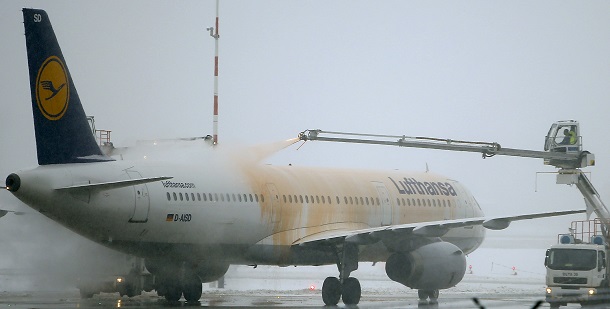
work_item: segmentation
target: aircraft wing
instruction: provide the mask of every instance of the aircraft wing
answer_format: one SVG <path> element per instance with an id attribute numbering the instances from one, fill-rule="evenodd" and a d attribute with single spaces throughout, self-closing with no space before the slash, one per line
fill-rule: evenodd
<path id="1" fill-rule="evenodd" d="M 481 225 L 486 228 L 494 230 L 499 230 L 507 228 L 511 222 L 516 221 L 539 218 L 559 216 L 586 212 L 586 210 L 569 210 L 567 211 L 559 211 L 490 218 L 482 217 L 435 221 L 421 222 L 387 226 L 355 230 L 334 230 L 308 236 L 298 240 L 292 245 L 304 245 L 317 244 L 325 242 L 335 242 L 343 240 L 358 244 L 366 244 L 373 243 L 386 236 L 393 235 L 410 235 L 426 237 L 440 237 L 446 234 L 450 229 L 454 228 Z"/>

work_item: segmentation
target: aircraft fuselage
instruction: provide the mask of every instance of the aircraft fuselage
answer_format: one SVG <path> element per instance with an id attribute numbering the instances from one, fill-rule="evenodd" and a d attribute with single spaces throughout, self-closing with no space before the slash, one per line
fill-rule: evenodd
<path id="1" fill-rule="evenodd" d="M 334 263 L 335 256 L 322 248 L 293 246 L 298 241 L 330 231 L 355 230 L 408 223 L 448 220 L 483 216 L 482 211 L 472 196 L 459 182 L 429 173 L 417 173 L 277 166 L 238 162 L 214 157 L 213 151 L 205 160 L 206 164 L 196 165 L 165 162 L 123 161 L 78 164 L 46 165 L 18 173 L 22 184 L 15 195 L 24 202 L 76 232 L 104 245 L 144 257 L 166 256 L 170 251 L 180 258 L 193 259 L 222 259 L 230 263 L 251 264 L 310 265 Z M 442 239 L 456 245 L 466 254 L 477 248 L 483 240 L 485 229 L 479 225 L 451 229 Z M 159 175 L 173 175 L 171 179 L 121 188 L 102 190 L 60 190 L 67 187 L 150 177 Z M 388 255 L 387 245 L 375 244 L 360 255 L 360 261 L 383 261 Z"/>

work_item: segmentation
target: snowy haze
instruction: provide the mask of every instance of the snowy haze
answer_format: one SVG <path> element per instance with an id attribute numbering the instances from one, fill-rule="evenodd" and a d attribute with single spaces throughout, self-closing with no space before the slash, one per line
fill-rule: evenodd
<path id="1" fill-rule="evenodd" d="M 544 137 L 552 122 L 571 118 L 581 122 L 584 147 L 596 155 L 598 165 L 587 169 L 604 200 L 610 200 L 610 149 L 604 124 L 610 112 L 610 3 L 605 1 L 331 1 L 220 1 L 220 108 L 219 145 L 256 144 L 288 139 L 307 129 L 434 137 L 498 142 L 504 147 L 542 150 Z M 204 136 L 212 132 L 213 70 L 214 41 L 205 29 L 214 23 L 214 1 L 21 1 L 1 1 L 0 6 L 0 92 L 2 96 L 0 118 L 0 176 L 36 164 L 35 144 L 21 7 L 33 7 L 47 10 L 86 112 L 95 116 L 97 128 L 111 130 L 115 146 L 128 146 L 140 139 Z M 585 208 L 577 188 L 555 184 L 555 175 L 535 173 L 555 171 L 534 159 L 499 157 L 482 160 L 479 154 L 373 146 L 308 142 L 297 151 L 298 143 L 267 160 L 271 164 L 283 164 L 422 171 L 426 168 L 465 183 L 489 216 Z M 86 241 L 35 215 L 29 217 L 8 215 L 0 220 L 0 243 L 10 243 L 15 255 L 33 252 L 41 255 L 56 248 L 48 237 L 66 237 L 75 243 Z M 555 241 L 557 233 L 566 232 L 571 220 L 584 219 L 584 215 L 513 223 L 507 231 L 490 231 L 485 246 L 509 246 L 542 249 Z M 29 210 L 7 192 L 0 192 L 0 209 Z M 0 257 L 0 268 L 19 264 L 21 259 Z M 40 246 L 23 246 L 23 242 L 34 242 Z"/>

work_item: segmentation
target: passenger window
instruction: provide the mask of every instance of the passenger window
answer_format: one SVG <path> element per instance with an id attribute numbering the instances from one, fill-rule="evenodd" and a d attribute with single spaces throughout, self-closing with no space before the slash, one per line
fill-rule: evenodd
<path id="1" fill-rule="evenodd" d="M 401 199 L 397 198 L 397 203 L 400 207 L 400 200 Z"/>
<path id="2" fill-rule="evenodd" d="M 307 195 L 305 195 L 305 202 L 308 203 L 309 203 L 309 199 Z"/>
<path id="3" fill-rule="evenodd" d="M 166 192 L 167 196 L 167 200 L 170 201 L 171 201 L 171 196 L 169 192 Z"/>
<path id="4" fill-rule="evenodd" d="M 287 201 L 287 199 L 285 195 L 283 195 L 283 200 L 285 204 Z"/>
<path id="5" fill-rule="evenodd" d="M 249 198 L 250 202 L 253 202 L 253 198 L 252 194 L 249 194 Z"/>
<path id="6" fill-rule="evenodd" d="M 360 204 L 363 205 L 364 205 L 364 201 L 363 197 L 360 197 Z"/>
<path id="7" fill-rule="evenodd" d="M 292 196 L 289 195 L 289 202 L 292 203 L 293 199 L 292 201 Z"/>
<path id="8" fill-rule="evenodd" d="M 301 195 L 299 195 L 299 200 L 302 205 L 303 202 L 303 196 Z"/>
<path id="9" fill-rule="evenodd" d="M 261 202 L 265 203 L 264 202 L 264 196 L 265 195 L 261 194 Z"/>
<path id="10" fill-rule="evenodd" d="M 359 205 L 358 198 L 359 197 L 354 197 L 355 203 L 357 205 Z"/>
<path id="11" fill-rule="evenodd" d="M 336 200 L 337 204 L 340 204 L 340 199 L 337 195 L 336 197 Z"/>
<path id="12" fill-rule="evenodd" d="M 349 200 L 350 204 L 353 205 L 353 199 L 350 195 Z"/>
<path id="13" fill-rule="evenodd" d="M 183 201 L 183 194 L 181 193 L 179 193 L 180 200 Z"/>
<path id="14" fill-rule="evenodd" d="M 185 193 L 185 197 L 186 201 L 189 201 L 189 194 L 187 193 Z"/>
<path id="15" fill-rule="evenodd" d="M 320 203 L 320 201 L 319 196 L 316 196 L 316 201 L 319 205 Z"/>
<path id="16" fill-rule="evenodd" d="M 195 201 L 195 197 L 194 193 L 191 193 L 191 200 L 194 201 Z"/>
<path id="17" fill-rule="evenodd" d="M 345 204 L 348 204 L 348 198 L 346 197 L 344 197 Z"/>
<path id="18" fill-rule="evenodd" d="M 254 196 L 255 198 L 255 200 L 258 204 L 259 199 L 258 198 L 258 194 L 255 194 Z"/>
<path id="19" fill-rule="evenodd" d="M 238 197 L 238 201 L 241 202 L 242 202 L 242 199 L 240 194 L 238 194 L 237 197 Z"/>
<path id="20" fill-rule="evenodd" d="M 379 205 L 380 205 L 380 201 L 379 198 L 376 198 L 376 204 Z"/>

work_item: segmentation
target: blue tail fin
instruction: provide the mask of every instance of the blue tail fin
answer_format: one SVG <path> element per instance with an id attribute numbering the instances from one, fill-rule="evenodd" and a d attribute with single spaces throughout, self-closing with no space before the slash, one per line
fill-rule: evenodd
<path id="1" fill-rule="evenodd" d="M 48 17 L 45 11 L 41 10 L 24 8 L 23 11 L 30 79 L 31 94 L 38 160 L 39 165 L 95 162 L 113 160 L 103 154 L 92 133 L 72 79 Z"/>

